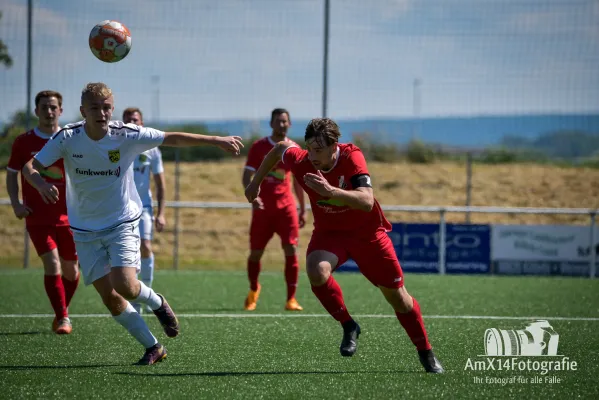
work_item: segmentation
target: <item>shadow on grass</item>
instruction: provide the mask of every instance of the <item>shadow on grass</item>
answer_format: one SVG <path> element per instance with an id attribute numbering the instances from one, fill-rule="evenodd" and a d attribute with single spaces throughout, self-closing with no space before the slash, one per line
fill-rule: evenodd
<path id="1" fill-rule="evenodd" d="M 422 371 L 386 370 L 388 371 L 251 371 L 229 372 L 192 372 L 170 373 L 118 372 L 114 374 L 133 376 L 164 377 L 179 377 L 183 376 L 216 377 L 252 376 L 271 375 L 333 375 L 354 374 L 358 375 L 375 374 L 395 374 L 399 373 L 410 374 L 422 374 Z"/>
<path id="2" fill-rule="evenodd" d="M 0 365 L 0 370 L 32 370 L 57 369 L 91 369 L 95 368 L 118 367 L 126 366 L 129 364 L 86 364 L 84 365 L 28 365 Z"/>
<path id="3" fill-rule="evenodd" d="M 0 332 L 0 336 L 12 336 L 29 335 L 48 334 L 51 332 L 32 331 L 26 331 L 24 332 Z"/>

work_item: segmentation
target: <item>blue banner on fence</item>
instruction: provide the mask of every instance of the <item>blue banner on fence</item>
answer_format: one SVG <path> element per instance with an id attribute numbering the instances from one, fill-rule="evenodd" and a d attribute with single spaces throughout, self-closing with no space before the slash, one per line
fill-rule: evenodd
<path id="1" fill-rule="evenodd" d="M 490 245 L 491 240 L 490 225 L 464 224 L 446 224 L 446 232 L 445 236 L 446 248 L 445 256 L 447 273 L 489 273 L 491 256 Z M 394 245 L 396 253 L 404 271 L 409 272 L 425 272 L 434 273 L 438 272 L 439 244 L 439 224 L 423 224 L 395 223 L 389 235 Z M 349 260 L 338 269 L 342 271 L 358 271 L 357 266 L 353 260 Z"/>

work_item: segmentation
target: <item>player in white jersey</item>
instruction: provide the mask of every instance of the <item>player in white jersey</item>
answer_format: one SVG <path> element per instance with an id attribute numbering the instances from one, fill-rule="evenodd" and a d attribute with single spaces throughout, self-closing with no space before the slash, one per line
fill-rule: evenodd
<path id="1" fill-rule="evenodd" d="M 220 137 L 178 132 L 165 132 L 111 120 L 114 109 L 114 100 L 111 89 L 102 83 L 90 83 L 83 89 L 80 110 L 86 120 L 68 125 L 52 137 L 42 149 L 22 169 L 23 176 L 40 194 L 47 203 L 55 203 L 58 199 L 58 190 L 54 185 L 45 181 L 38 171 L 63 158 L 66 175 L 66 196 L 69 219 L 80 261 L 80 271 L 86 285 L 93 284 L 111 314 L 146 350 L 144 356 L 138 361 L 138 365 L 151 365 L 166 358 L 166 350 L 151 332 L 141 315 L 135 311 L 129 301 L 148 305 L 157 317 L 168 337 L 176 337 L 179 332 L 179 323 L 174 313 L 163 296 L 155 292 L 137 279 L 140 266 L 140 243 L 138 225 L 142 209 L 142 204 L 133 179 L 133 161 L 141 153 L 159 145 L 178 147 L 213 145 L 238 155 L 242 146 L 241 138 L 236 136 Z"/>
<path id="2" fill-rule="evenodd" d="M 145 151 L 136 157 L 133 164 L 134 179 L 138 193 L 141 199 L 143 209 L 139 224 L 139 228 L 141 240 L 141 270 L 138 278 L 148 287 L 152 287 L 154 271 L 154 256 L 151 244 L 153 236 L 153 222 L 155 221 L 157 232 L 161 232 L 164 228 L 166 221 L 164 213 L 165 186 L 164 170 L 160 151 L 158 147 Z M 124 123 L 131 123 L 143 127 L 143 115 L 140 109 L 135 107 L 129 107 L 124 110 L 122 118 Z M 156 191 L 156 198 L 158 207 L 156 216 L 154 219 L 150 175 L 153 175 Z M 141 313 L 142 309 L 141 304 L 133 303 L 134 308 Z M 145 305 L 145 313 L 152 311 Z"/>

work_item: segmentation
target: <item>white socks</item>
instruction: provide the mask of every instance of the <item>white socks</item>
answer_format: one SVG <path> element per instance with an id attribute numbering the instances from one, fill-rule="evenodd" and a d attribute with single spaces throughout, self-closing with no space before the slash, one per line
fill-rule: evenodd
<path id="1" fill-rule="evenodd" d="M 132 301 L 135 303 L 147 304 L 152 310 L 158 309 L 162 304 L 162 299 L 150 288 L 142 281 L 139 281 L 141 286 L 139 294 L 137 298 Z"/>
<path id="2" fill-rule="evenodd" d="M 158 343 L 157 339 L 154 337 L 146 323 L 139 313 L 138 314 L 131 304 L 127 302 L 127 308 L 119 315 L 112 317 L 121 325 L 140 343 L 147 349 Z"/>
<path id="3" fill-rule="evenodd" d="M 147 258 L 141 258 L 141 267 L 139 275 L 139 279 L 147 285 L 145 286 L 152 287 L 154 268 L 154 255 L 153 253 Z"/>

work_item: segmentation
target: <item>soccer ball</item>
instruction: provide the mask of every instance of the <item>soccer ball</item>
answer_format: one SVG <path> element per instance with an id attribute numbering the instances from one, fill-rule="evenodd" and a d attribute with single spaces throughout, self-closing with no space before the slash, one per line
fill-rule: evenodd
<path id="1" fill-rule="evenodd" d="M 90 33 L 89 40 L 89 46 L 95 57 L 104 62 L 112 63 L 120 61 L 126 57 L 131 49 L 131 37 L 129 29 L 121 23 L 113 20 L 105 20 L 94 26 Z"/>

